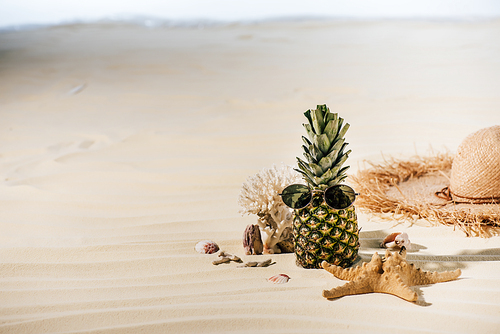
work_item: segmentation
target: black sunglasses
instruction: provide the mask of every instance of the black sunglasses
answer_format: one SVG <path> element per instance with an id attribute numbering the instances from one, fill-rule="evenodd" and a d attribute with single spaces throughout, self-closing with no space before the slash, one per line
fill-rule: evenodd
<path id="1" fill-rule="evenodd" d="M 330 207 L 337 210 L 348 208 L 354 203 L 357 193 L 350 187 L 346 185 L 337 185 L 330 187 L 323 191 L 321 190 L 314 190 L 305 185 L 299 184 L 294 184 L 285 188 L 281 194 L 279 194 L 282 198 L 283 202 L 289 207 L 293 209 L 300 209 L 308 206 L 312 200 L 314 192 L 323 192 L 324 202 Z"/>

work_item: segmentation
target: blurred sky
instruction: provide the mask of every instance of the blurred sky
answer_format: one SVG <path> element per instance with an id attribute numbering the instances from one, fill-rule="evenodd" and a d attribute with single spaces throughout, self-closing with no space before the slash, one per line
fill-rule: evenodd
<path id="1" fill-rule="evenodd" d="M 185 20 L 190 21 L 202 19 L 226 21 L 235 21 L 290 17 L 322 16 L 340 18 L 424 18 L 437 19 L 489 18 L 500 16 L 500 0 L 306 0 L 151 0 L 0 0 L 0 27 L 34 24 L 53 24 L 66 23 L 78 20 L 89 21 L 111 18 L 131 18 L 141 16 L 170 20 Z"/>

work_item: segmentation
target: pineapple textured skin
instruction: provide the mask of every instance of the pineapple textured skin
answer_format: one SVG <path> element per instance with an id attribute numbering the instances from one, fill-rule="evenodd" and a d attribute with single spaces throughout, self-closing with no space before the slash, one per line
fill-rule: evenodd
<path id="1" fill-rule="evenodd" d="M 324 203 L 322 194 L 315 194 L 311 203 L 306 207 L 295 211 L 293 221 L 294 243 L 297 265 L 306 268 L 316 268 L 321 269 L 321 263 L 324 261 L 344 268 L 350 266 L 356 260 L 359 247 L 359 239 L 357 218 L 354 206 L 339 210 L 332 209 Z"/>

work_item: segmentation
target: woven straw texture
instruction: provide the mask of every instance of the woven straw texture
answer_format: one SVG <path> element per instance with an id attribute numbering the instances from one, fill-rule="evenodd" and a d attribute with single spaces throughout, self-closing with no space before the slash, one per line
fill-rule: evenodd
<path id="1" fill-rule="evenodd" d="M 457 153 L 453 161 L 450 185 L 450 190 L 454 201 L 460 202 L 481 203 L 491 203 L 500 202 L 500 126 L 498 125 L 482 129 L 466 137 L 458 148 Z"/>
<path id="2" fill-rule="evenodd" d="M 446 154 L 436 154 L 435 156 L 423 157 L 416 157 L 406 160 L 391 159 L 377 165 L 370 163 L 371 167 L 361 170 L 355 175 L 350 175 L 350 181 L 355 190 L 361 194 L 356 200 L 356 207 L 363 211 L 381 215 L 385 217 L 389 214 L 393 218 L 402 222 L 422 218 L 430 222 L 453 226 L 463 231 L 468 236 L 475 236 L 488 237 L 500 235 L 500 204 L 483 204 L 457 203 L 435 196 L 436 192 L 449 185 L 453 160 L 453 156 Z"/>

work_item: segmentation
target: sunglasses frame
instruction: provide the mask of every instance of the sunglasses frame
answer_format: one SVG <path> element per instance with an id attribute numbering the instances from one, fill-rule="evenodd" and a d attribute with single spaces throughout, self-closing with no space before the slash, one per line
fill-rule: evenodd
<path id="1" fill-rule="evenodd" d="M 347 185 L 343 184 L 339 184 L 332 186 L 329 187 L 324 190 L 312 189 L 308 186 L 301 184 L 293 184 L 284 188 L 284 190 L 294 185 L 298 185 L 309 188 L 309 198 L 310 198 L 306 205 L 296 208 L 291 207 L 283 201 L 288 207 L 295 210 L 299 210 L 304 208 L 308 206 L 312 201 L 314 196 L 313 195 L 314 193 L 321 192 L 323 193 L 323 200 L 327 206 L 335 210 L 343 210 L 348 208 L 352 206 L 356 200 L 356 196 L 360 195 L 359 193 L 355 192 L 355 190 L 351 187 Z M 354 195 L 354 199 L 349 206 L 342 208 L 336 208 L 329 205 L 326 199 L 326 192 L 330 189 L 336 187 L 340 187 L 338 186 L 346 187 L 350 188 L 353 191 Z M 281 193 L 277 195 L 280 195 L 282 198 L 283 194 L 284 193 Z"/>

